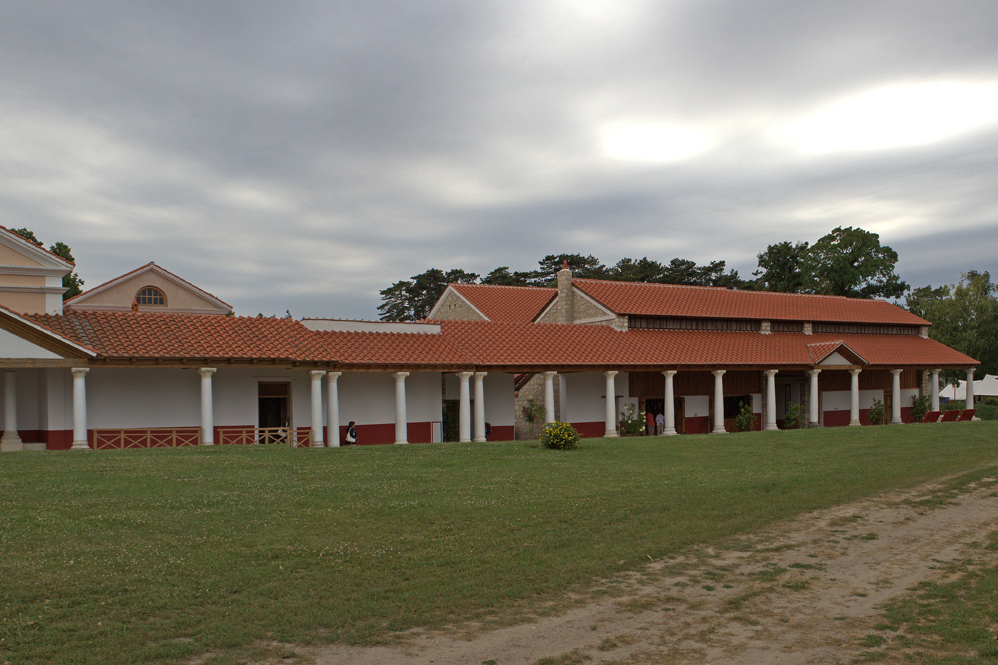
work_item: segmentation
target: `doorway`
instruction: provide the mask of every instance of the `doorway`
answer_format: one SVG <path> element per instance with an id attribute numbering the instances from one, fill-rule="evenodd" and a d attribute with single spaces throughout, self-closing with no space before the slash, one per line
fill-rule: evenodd
<path id="1" fill-rule="evenodd" d="M 291 417 L 290 382 L 259 382 L 258 387 L 258 427 L 262 429 L 281 428 L 290 426 Z"/>

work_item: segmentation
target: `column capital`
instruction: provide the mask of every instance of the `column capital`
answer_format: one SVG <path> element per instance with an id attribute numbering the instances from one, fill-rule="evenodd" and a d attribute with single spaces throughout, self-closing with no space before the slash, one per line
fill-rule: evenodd
<path id="1" fill-rule="evenodd" d="M 900 376 L 903 370 L 901 369 L 891 369 L 889 372 L 895 376 Z"/>
<path id="2" fill-rule="evenodd" d="M 615 377 L 618 373 L 618 371 L 604 371 L 603 373 L 605 377 L 609 379 L 610 378 Z"/>
<path id="3" fill-rule="evenodd" d="M 726 373 L 726 370 L 712 370 L 711 372 L 715 377 L 719 377 Z"/>
<path id="4" fill-rule="evenodd" d="M 771 369 L 769 370 L 764 370 L 763 373 L 768 376 L 771 377 L 775 377 L 779 370 Z"/>
<path id="5" fill-rule="evenodd" d="M 555 377 L 558 373 L 557 371 L 545 371 L 543 373 L 546 378 L 551 378 Z"/>
<path id="6" fill-rule="evenodd" d="M 86 375 L 90 370 L 90 368 L 72 368 L 71 371 L 74 377 L 82 377 Z"/>
<path id="7" fill-rule="evenodd" d="M 941 370 L 939 369 L 934 369 L 930 370 L 930 372 L 933 376 L 937 377 L 940 374 Z"/>
<path id="8" fill-rule="evenodd" d="M 409 375 L 409 372 L 396 372 L 392 375 L 397 382 L 404 382 L 405 378 Z"/>
<path id="9" fill-rule="evenodd" d="M 327 372 L 324 370 L 310 370 L 308 373 L 314 378 L 324 376 Z"/>
<path id="10" fill-rule="evenodd" d="M 198 368 L 198 372 L 201 378 L 210 378 L 217 370 L 217 368 Z"/>
<path id="11" fill-rule="evenodd" d="M 661 372 L 663 376 L 667 377 L 671 377 L 676 375 L 677 374 L 677 370 L 664 370 Z"/>
<path id="12" fill-rule="evenodd" d="M 475 372 L 467 371 L 462 372 L 457 372 L 457 376 L 463 381 L 468 381 Z"/>
<path id="13" fill-rule="evenodd" d="M 860 369 L 848 369 L 849 373 L 853 375 L 858 377 L 858 375 L 863 371 Z"/>
<path id="14" fill-rule="evenodd" d="M 489 373 L 487 372 L 474 372 L 474 376 L 476 380 L 484 379 L 484 377 Z"/>
<path id="15" fill-rule="evenodd" d="M 822 369 L 809 369 L 811 370 L 807 370 L 807 374 L 812 377 L 816 377 L 817 376 L 821 373 Z"/>
<path id="16" fill-rule="evenodd" d="M 326 377 L 328 382 L 335 382 L 342 374 L 342 372 L 336 371 L 326 371 Z"/>

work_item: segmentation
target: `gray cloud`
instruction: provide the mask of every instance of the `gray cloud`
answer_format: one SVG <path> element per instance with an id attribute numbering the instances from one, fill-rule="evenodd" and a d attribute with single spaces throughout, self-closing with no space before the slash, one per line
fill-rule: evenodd
<path id="1" fill-rule="evenodd" d="M 998 90 L 998 6 L 985 2 L 619 2 L 441 2 L 4 3 L 0 8 L 0 177 L 0 224 L 32 227 L 45 242 L 64 241 L 73 247 L 82 277 L 92 286 L 153 259 L 235 305 L 238 312 L 375 317 L 379 290 L 432 266 L 484 272 L 500 265 L 529 270 L 546 253 L 579 252 L 613 262 L 624 256 L 726 261 L 746 277 L 755 267 L 755 253 L 780 240 L 815 240 L 835 226 L 863 226 L 900 252 L 902 277 L 914 285 L 955 282 L 966 269 L 998 271 L 995 261 L 998 208 L 992 191 L 998 169 L 998 111 L 919 145 L 813 153 L 794 144 L 793 129 L 835 103 L 878 88 L 948 81 Z M 661 126 L 670 146 L 693 136 L 691 153 L 659 159 L 614 158 L 616 129 L 637 126 L 638 148 Z M 918 109 L 900 109 L 898 121 L 919 124 Z"/>

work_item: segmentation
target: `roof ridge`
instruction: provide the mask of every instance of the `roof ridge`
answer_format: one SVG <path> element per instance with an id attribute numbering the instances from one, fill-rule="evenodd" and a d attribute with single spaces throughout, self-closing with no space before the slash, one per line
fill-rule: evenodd
<path id="1" fill-rule="evenodd" d="M 447 286 L 456 287 L 454 286 L 467 287 L 476 287 L 497 288 L 516 289 L 541 290 L 552 290 L 556 287 L 523 285 L 499 285 L 475 283 L 451 283 Z"/>

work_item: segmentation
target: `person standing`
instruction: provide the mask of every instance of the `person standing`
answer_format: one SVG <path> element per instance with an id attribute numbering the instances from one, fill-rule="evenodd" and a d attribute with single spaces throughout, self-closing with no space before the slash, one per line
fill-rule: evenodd
<path id="1" fill-rule="evenodd" d="M 348 424 L 345 437 L 344 438 L 344 445 L 357 445 L 358 440 L 357 437 L 357 433 L 354 426 L 356 421 L 350 421 Z"/>

